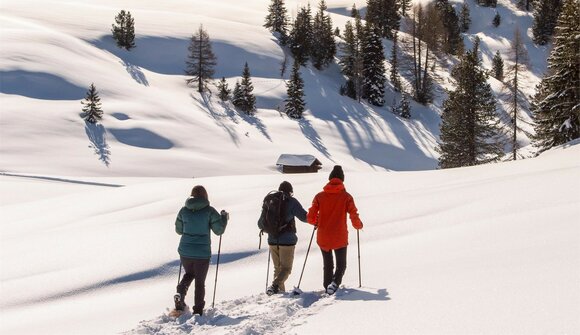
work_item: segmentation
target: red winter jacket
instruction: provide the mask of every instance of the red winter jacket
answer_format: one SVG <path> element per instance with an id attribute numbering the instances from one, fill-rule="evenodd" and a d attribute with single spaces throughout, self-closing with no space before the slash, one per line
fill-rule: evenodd
<path id="1" fill-rule="evenodd" d="M 359 217 L 353 198 L 345 189 L 343 182 L 338 178 L 332 178 L 324 188 L 322 192 L 318 193 L 313 200 L 312 205 L 308 212 L 307 217 L 308 223 L 318 226 L 317 233 L 317 242 L 321 249 L 326 251 L 338 249 L 342 248 L 348 245 L 348 232 L 346 220 L 346 213 L 349 213 L 352 224 L 355 229 L 362 229 L 363 225 Z"/>

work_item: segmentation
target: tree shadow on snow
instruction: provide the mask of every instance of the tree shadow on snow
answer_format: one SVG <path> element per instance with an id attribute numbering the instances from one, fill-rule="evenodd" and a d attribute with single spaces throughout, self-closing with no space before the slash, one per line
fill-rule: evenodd
<path id="1" fill-rule="evenodd" d="M 108 167 L 110 165 L 111 157 L 110 159 L 111 154 L 109 146 L 106 140 L 106 132 L 104 126 L 101 124 L 94 124 L 89 122 L 85 122 L 85 131 L 87 135 L 90 142 L 89 148 L 93 149 L 94 153 L 104 165 Z"/>
<path id="2" fill-rule="evenodd" d="M 34 72 L 18 70 L 12 71 L 0 71 L 0 92 L 6 94 L 14 94 L 36 99 L 51 100 L 81 100 L 85 95 L 86 89 L 71 83 L 64 78 L 52 74 L 40 72 Z"/>
<path id="3" fill-rule="evenodd" d="M 145 75 L 142 71 L 140 67 L 125 61 L 121 61 L 121 63 L 125 68 L 126 70 L 136 82 L 145 86 L 149 86 L 149 83 Z"/>

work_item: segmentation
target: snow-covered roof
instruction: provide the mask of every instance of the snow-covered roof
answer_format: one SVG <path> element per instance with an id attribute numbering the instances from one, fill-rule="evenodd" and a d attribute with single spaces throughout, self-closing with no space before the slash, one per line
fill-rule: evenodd
<path id="1" fill-rule="evenodd" d="M 310 155 L 303 155 L 285 154 L 281 154 L 278 159 L 276 165 L 295 166 L 310 166 L 314 163 L 321 164 L 314 156 Z"/>

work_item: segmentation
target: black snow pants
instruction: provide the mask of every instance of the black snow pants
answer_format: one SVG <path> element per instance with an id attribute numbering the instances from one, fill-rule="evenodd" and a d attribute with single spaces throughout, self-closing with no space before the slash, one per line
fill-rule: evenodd
<path id="1" fill-rule="evenodd" d="M 325 291 L 329 284 L 334 281 L 339 287 L 346 269 L 347 257 L 347 246 L 339 249 L 334 250 L 334 254 L 336 258 L 336 272 L 334 269 L 333 250 L 327 251 L 321 250 L 323 258 L 324 271 L 323 282 Z"/>
<path id="2" fill-rule="evenodd" d="M 209 267 L 210 259 L 196 259 L 181 257 L 181 261 L 185 272 L 185 274 L 177 287 L 177 292 L 181 294 L 184 301 L 189 287 L 193 280 L 195 280 L 194 305 L 194 311 L 202 311 L 205 305 L 205 282 Z"/>

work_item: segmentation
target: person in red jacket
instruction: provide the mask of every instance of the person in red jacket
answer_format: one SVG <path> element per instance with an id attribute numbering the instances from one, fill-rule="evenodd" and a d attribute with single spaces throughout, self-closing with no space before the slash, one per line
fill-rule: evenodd
<path id="1" fill-rule="evenodd" d="M 344 178 L 344 173 L 341 166 L 335 165 L 329 176 L 329 181 L 320 193 L 315 196 L 307 215 L 307 222 L 317 226 L 317 242 L 322 252 L 324 268 L 323 283 L 324 288 L 328 294 L 333 294 L 338 288 L 342 281 L 346 268 L 348 237 L 348 232 L 346 218 L 348 212 L 353 227 L 358 230 L 363 228 L 353 197 L 347 192 L 343 184 Z M 334 268 L 333 250 L 336 261 L 336 272 Z"/>

